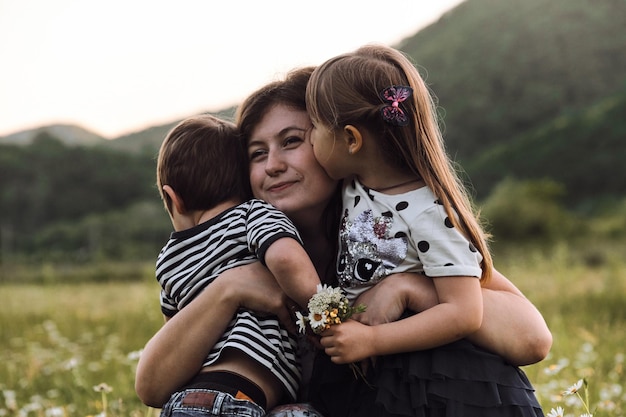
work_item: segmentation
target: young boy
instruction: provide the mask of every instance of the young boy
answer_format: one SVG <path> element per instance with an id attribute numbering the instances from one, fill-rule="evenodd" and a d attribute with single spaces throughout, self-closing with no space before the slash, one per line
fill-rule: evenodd
<path id="1" fill-rule="evenodd" d="M 301 243 L 296 228 L 283 213 L 263 201 L 250 198 L 246 150 L 239 139 L 235 125 L 209 115 L 201 115 L 184 120 L 168 134 L 160 148 L 157 165 L 157 185 L 175 230 L 157 258 L 156 274 L 161 287 L 161 309 L 167 320 L 173 316 L 225 270 L 259 260 L 266 265 L 286 294 L 304 308 L 320 282 L 317 274 Z M 259 416 L 285 398 L 294 400 L 300 377 L 296 340 L 281 326 L 276 318 L 262 316 L 240 309 L 204 362 L 202 371 L 187 385 L 174 394 L 163 408 L 161 416 L 170 416 L 172 412 L 183 409 L 207 411 L 207 415 L 225 415 L 245 407 L 254 416 Z"/>

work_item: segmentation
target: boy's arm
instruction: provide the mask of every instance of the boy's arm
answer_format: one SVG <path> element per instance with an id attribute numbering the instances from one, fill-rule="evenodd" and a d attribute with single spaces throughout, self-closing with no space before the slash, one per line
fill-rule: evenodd
<path id="1" fill-rule="evenodd" d="M 308 255 L 300 243 L 296 240 L 290 237 L 285 237 L 277 240 L 270 245 L 265 254 L 265 264 L 275 277 L 282 290 L 303 309 L 307 307 L 308 302 L 310 298 L 317 290 L 317 285 L 321 283 L 315 268 Z"/>

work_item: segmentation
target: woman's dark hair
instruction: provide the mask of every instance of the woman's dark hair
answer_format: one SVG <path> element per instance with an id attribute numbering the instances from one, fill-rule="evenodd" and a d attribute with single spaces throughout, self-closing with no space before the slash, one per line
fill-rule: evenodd
<path id="1" fill-rule="evenodd" d="M 239 107 L 236 114 L 236 123 L 238 127 L 241 139 L 246 147 L 253 131 L 258 125 L 266 114 L 275 106 L 282 105 L 298 111 L 306 112 L 306 88 L 311 75 L 315 68 L 310 66 L 295 69 L 287 73 L 284 79 L 271 82 L 249 95 Z M 337 189 L 324 211 L 322 218 L 325 228 L 325 233 L 329 243 L 335 245 L 337 244 L 337 236 L 341 214 L 341 185 L 339 184 Z M 333 269 L 332 273 L 323 275 L 335 278 L 334 267 L 335 263 L 331 261 L 330 265 Z M 332 252 L 336 254 L 336 250 Z"/>

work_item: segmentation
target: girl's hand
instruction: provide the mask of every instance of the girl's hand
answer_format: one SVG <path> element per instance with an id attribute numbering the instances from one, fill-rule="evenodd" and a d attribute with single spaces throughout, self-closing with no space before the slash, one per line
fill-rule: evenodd
<path id="1" fill-rule="evenodd" d="M 357 362 L 375 355 L 375 353 L 372 348 L 374 345 L 373 340 L 374 332 L 372 327 L 362 324 L 354 320 L 349 320 L 338 325 L 333 325 L 322 333 L 320 342 L 324 349 L 326 354 L 330 356 L 333 363 L 342 364 Z"/>

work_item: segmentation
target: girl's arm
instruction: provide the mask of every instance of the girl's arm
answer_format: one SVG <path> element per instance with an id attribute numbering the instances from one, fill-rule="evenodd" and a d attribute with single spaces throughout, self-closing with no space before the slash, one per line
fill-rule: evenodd
<path id="1" fill-rule="evenodd" d="M 348 321 L 324 331 L 320 342 L 334 363 L 348 363 L 360 361 L 369 357 L 434 348 L 463 338 L 479 329 L 481 325 L 483 313 L 483 305 L 480 282 L 477 277 L 439 277 L 433 279 L 439 301 L 437 305 L 401 320 L 374 326 L 368 326 L 353 320 Z"/>
<path id="2" fill-rule="evenodd" d="M 534 305 L 506 278 L 494 269 L 489 285 L 482 289 L 483 305 L 483 320 L 480 329 L 467 337 L 470 341 L 501 356 L 512 364 L 520 366 L 535 363 L 544 359 L 550 350 L 552 343 L 552 337 L 544 319 Z M 438 300 L 432 279 L 419 274 L 403 273 L 389 276 L 360 296 L 357 302 L 367 305 L 367 311 L 354 318 L 366 324 L 373 325 L 390 322 L 398 319 L 406 308 L 418 312 L 428 309 L 438 303 Z"/>
<path id="3" fill-rule="evenodd" d="M 268 270 L 256 261 L 250 265 L 234 268 L 224 272 L 188 305 L 168 321 L 147 343 L 141 355 L 136 372 L 135 388 L 138 396 L 147 405 L 159 408 L 169 399 L 170 395 L 197 374 L 210 350 L 219 339 L 236 311 L 241 307 L 260 312 L 267 312 L 278 316 L 280 321 L 291 331 L 296 332 L 294 321 L 286 307 L 288 300 Z"/>

